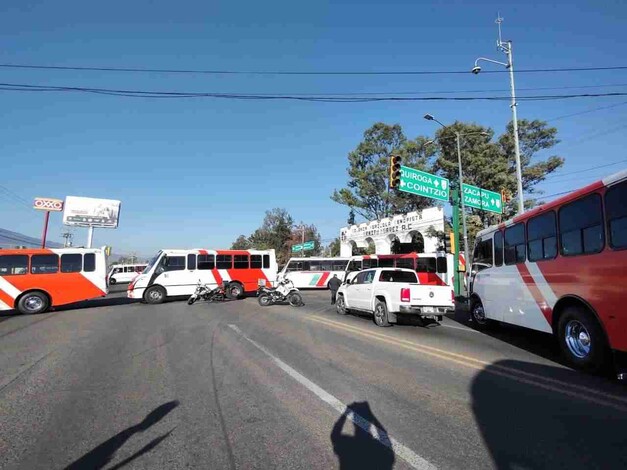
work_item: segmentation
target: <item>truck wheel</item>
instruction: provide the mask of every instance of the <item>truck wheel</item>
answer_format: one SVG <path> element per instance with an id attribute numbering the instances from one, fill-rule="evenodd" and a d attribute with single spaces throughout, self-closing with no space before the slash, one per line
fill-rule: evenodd
<path id="1" fill-rule="evenodd" d="M 48 298 L 45 294 L 41 292 L 33 291 L 25 294 L 20 298 L 18 302 L 17 309 L 21 314 L 37 314 L 45 312 L 49 306 L 49 302 Z"/>
<path id="2" fill-rule="evenodd" d="M 164 288 L 160 286 L 151 286 L 145 291 L 144 295 L 144 299 L 146 303 L 153 304 L 159 304 L 165 301 L 166 296 L 166 292 Z"/>
<path id="3" fill-rule="evenodd" d="M 374 321 L 377 326 L 382 327 L 386 327 L 390 326 L 388 319 L 388 313 L 387 308 L 385 302 L 377 300 L 375 304 L 374 313 Z"/>
<path id="4" fill-rule="evenodd" d="M 343 295 L 339 295 L 336 300 L 336 312 L 340 315 L 345 315 L 349 313 L 349 311 L 346 307 L 345 301 Z"/>
<path id="5" fill-rule="evenodd" d="M 609 349 L 602 330 L 596 319 L 582 308 L 574 306 L 566 308 L 559 320 L 557 333 L 561 350 L 570 364 L 577 368 L 597 373 L 602 372 L 608 363 Z"/>

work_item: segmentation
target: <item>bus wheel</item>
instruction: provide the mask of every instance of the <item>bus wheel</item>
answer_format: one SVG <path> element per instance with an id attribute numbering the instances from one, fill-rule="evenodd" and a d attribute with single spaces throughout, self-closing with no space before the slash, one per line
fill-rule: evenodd
<path id="1" fill-rule="evenodd" d="M 152 304 L 158 304 L 163 303 L 166 297 L 166 293 L 164 288 L 160 286 L 152 286 L 146 290 L 144 294 L 144 299 L 147 303 Z"/>
<path id="2" fill-rule="evenodd" d="M 41 292 L 32 291 L 34 292 L 29 292 L 23 295 L 18 302 L 17 309 L 20 313 L 25 314 L 37 314 L 45 312 L 49 306 L 49 301 L 47 296 Z"/>
<path id="3" fill-rule="evenodd" d="M 472 321 L 478 329 L 486 329 L 491 325 L 491 321 L 486 318 L 484 308 L 482 302 L 478 298 L 474 298 L 471 302 L 470 311 L 470 317 Z"/>
<path id="4" fill-rule="evenodd" d="M 110 278 L 109 283 L 111 285 L 115 285 L 117 281 L 116 282 L 115 278 Z"/>
<path id="5" fill-rule="evenodd" d="M 236 282 L 231 282 L 227 289 L 228 298 L 229 297 L 232 299 L 238 299 L 242 298 L 244 291 L 243 287 L 240 283 Z"/>
<path id="6" fill-rule="evenodd" d="M 577 368 L 594 372 L 601 372 L 608 363 L 608 354 L 609 350 L 601 327 L 591 314 L 580 307 L 572 306 L 566 308 L 559 320 L 558 327 L 558 338 L 561 350 L 571 365 Z"/>

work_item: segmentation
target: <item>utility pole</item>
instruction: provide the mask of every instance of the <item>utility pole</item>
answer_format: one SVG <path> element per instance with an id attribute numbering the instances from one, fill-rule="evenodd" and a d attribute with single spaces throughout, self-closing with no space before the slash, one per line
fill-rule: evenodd
<path id="1" fill-rule="evenodd" d="M 64 246 L 65 248 L 70 247 L 72 246 L 72 242 L 73 234 L 68 230 L 62 233 L 62 237 L 65 239 L 64 242 Z"/>

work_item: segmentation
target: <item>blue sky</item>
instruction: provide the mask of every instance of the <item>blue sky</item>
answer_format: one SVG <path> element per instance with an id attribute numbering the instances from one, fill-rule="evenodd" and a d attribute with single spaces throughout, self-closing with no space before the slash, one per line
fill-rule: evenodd
<path id="1" fill-rule="evenodd" d="M 118 230 L 96 230 L 95 244 L 111 244 L 116 252 L 135 252 L 147 255 L 163 247 L 227 247 L 240 234 L 248 234 L 258 227 L 267 208 L 285 207 L 297 221 L 317 224 L 324 239 L 334 238 L 346 221 L 347 209 L 330 201 L 330 193 L 346 183 L 347 153 L 359 143 L 364 130 L 375 122 L 400 123 L 408 136 L 433 135 L 435 125 L 421 118 L 429 112 L 444 122 L 475 121 L 501 132 L 512 115 L 506 102 L 422 102 L 354 104 L 196 99 L 158 100 L 64 93 L 25 93 L 1 91 L 0 184 L 27 202 L 36 196 L 60 197 L 71 195 L 119 199 L 124 202 Z M 618 1 L 520 2 L 399 2 L 340 1 L 328 2 L 154 1 L 110 2 L 5 0 L 0 18 L 1 63 L 193 69 L 330 71 L 469 70 L 478 55 L 505 60 L 495 49 L 497 10 L 504 18 L 504 38 L 514 40 L 515 65 L 518 69 L 625 65 L 627 4 Z M 496 90 L 492 95 L 508 95 L 507 74 L 395 76 L 297 76 L 130 74 L 120 73 L 0 69 L 3 83 L 179 91 L 265 93 L 323 93 L 424 92 Z M 565 168 L 541 186 L 549 194 L 570 190 L 626 167 L 624 145 L 626 105 L 554 121 L 562 142 L 549 153 L 566 157 Z M 518 95 L 627 91 L 627 70 L 516 75 Z M 519 118 L 547 119 L 627 101 L 627 96 L 575 100 L 519 103 Z M 40 234 L 43 216 L 0 190 L 0 227 L 32 235 Z M 62 227 L 59 213 L 51 216 L 50 237 L 59 241 Z M 75 229 L 75 243 L 84 243 L 87 229 Z M 595 170 L 573 173 L 605 164 L 612 165 Z M 556 90 L 524 91 L 545 86 Z"/>

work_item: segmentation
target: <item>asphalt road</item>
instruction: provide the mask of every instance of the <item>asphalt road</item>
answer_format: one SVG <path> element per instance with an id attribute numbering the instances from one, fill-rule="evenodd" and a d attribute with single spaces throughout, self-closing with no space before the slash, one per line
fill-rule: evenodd
<path id="1" fill-rule="evenodd" d="M 627 468 L 627 391 L 624 386 L 569 370 L 557 362 L 556 349 L 549 337 L 508 327 L 488 335 L 469 328 L 461 317 L 428 326 L 404 325 L 378 329 L 369 318 L 337 315 L 329 304 L 328 292 L 304 292 L 306 306 L 297 309 L 286 305 L 260 308 L 254 298 L 216 304 L 175 302 L 152 306 L 129 301 L 120 293 L 42 316 L 0 316 L 0 469 L 198 468 L 213 469 L 439 468 L 444 469 Z"/>

